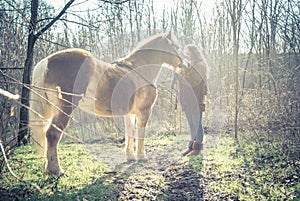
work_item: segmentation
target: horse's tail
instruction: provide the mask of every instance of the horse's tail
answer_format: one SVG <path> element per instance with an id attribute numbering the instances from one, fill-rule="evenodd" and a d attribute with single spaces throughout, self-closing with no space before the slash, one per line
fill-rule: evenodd
<path id="1" fill-rule="evenodd" d="M 32 74 L 32 82 L 30 96 L 29 124 L 29 126 L 31 129 L 31 140 L 35 146 L 37 154 L 44 156 L 47 144 L 46 139 L 46 133 L 51 123 L 51 118 L 48 118 L 52 115 L 47 114 L 49 108 L 49 104 L 47 104 L 47 97 L 44 83 L 46 74 L 48 70 L 48 59 L 44 59 L 38 63 L 34 68 Z"/>

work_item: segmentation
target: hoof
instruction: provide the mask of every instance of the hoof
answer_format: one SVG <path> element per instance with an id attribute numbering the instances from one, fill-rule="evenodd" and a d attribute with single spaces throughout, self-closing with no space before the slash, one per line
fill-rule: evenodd
<path id="1" fill-rule="evenodd" d="M 137 155 L 137 158 L 138 162 L 146 162 L 148 160 L 146 156 L 147 155 L 142 154 L 144 155 Z"/>
<path id="2" fill-rule="evenodd" d="M 126 158 L 128 162 L 132 162 L 137 160 L 135 156 L 132 154 L 130 154 L 126 153 Z"/>
<path id="3" fill-rule="evenodd" d="M 45 170 L 45 174 L 50 175 L 56 176 L 60 176 L 64 174 L 64 171 L 60 168 L 58 169 L 47 169 Z"/>
<path id="4" fill-rule="evenodd" d="M 50 175 L 57 176 L 58 177 L 64 174 L 64 172 L 61 168 L 60 170 L 45 170 L 45 174 Z"/>
<path id="5" fill-rule="evenodd" d="M 135 159 L 131 159 L 127 158 L 127 162 L 130 163 L 138 161 Z"/>

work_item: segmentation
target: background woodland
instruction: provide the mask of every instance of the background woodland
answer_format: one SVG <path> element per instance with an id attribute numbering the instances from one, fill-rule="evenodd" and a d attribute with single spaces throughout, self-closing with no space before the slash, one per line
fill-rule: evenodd
<path id="1" fill-rule="evenodd" d="M 20 128 L 26 130 L 27 126 L 24 122 L 20 124 L 20 115 L 21 101 L 26 98 L 22 93 L 23 84 L 30 83 L 30 79 L 24 80 L 24 74 L 30 74 L 31 67 L 44 57 L 59 50 L 72 47 L 86 49 L 102 60 L 111 62 L 128 54 L 136 45 L 141 40 L 155 34 L 167 31 L 171 28 L 178 38 L 182 46 L 193 43 L 203 48 L 209 60 L 211 66 L 209 80 L 208 110 L 206 114 L 205 121 L 207 131 L 218 128 L 218 132 L 231 133 L 238 139 L 250 133 L 254 142 L 263 146 L 267 141 L 268 147 L 276 146 L 291 157 L 299 158 L 300 132 L 300 101 L 300 3 L 295 0 L 233 0 L 217 1 L 214 6 L 212 12 L 208 12 L 206 7 L 201 1 L 193 0 L 181 0 L 175 1 L 172 7 L 164 7 L 159 13 L 153 0 L 130 0 L 126 1 L 116 0 L 103 0 L 93 1 L 93 8 L 85 9 L 86 1 L 69 1 L 70 5 L 66 9 L 53 7 L 42 0 L 36 5 L 36 1 L 22 0 L 1 0 L 0 8 L 0 88 L 21 96 L 21 100 L 13 101 L 4 96 L 0 95 L 0 139 L 6 151 L 12 150 L 15 146 L 23 144 L 29 139 L 27 135 L 18 138 Z M 159 88 L 159 98 L 156 104 L 158 116 L 166 116 L 164 124 L 165 129 L 177 130 L 187 126 L 180 110 L 174 110 L 176 103 L 175 93 L 170 88 L 171 73 L 167 71 L 162 73 Z M 121 129 L 115 126 L 116 120 L 97 118 L 101 123 L 102 129 L 108 131 Z M 214 115 L 219 109 L 224 117 L 221 123 L 214 119 Z M 30 48 L 30 35 L 36 36 L 34 47 Z M 36 21 L 33 21 L 35 4 L 37 9 Z M 32 53 L 32 63 L 27 63 L 30 53 Z M 81 122 L 84 130 L 84 116 Z M 151 123 L 155 124 L 154 118 Z"/>

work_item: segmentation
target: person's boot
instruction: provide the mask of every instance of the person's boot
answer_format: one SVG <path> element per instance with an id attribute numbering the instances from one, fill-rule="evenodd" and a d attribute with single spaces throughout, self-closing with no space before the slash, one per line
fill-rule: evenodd
<path id="1" fill-rule="evenodd" d="M 192 149 L 194 141 L 190 141 L 188 145 L 188 147 L 184 152 L 182 155 L 183 156 L 185 156 L 192 151 L 193 151 L 193 147 Z"/>
<path id="2" fill-rule="evenodd" d="M 193 156 L 198 155 L 203 148 L 203 144 L 202 142 L 198 142 L 194 141 L 193 143 L 192 150 L 193 151 L 191 151 L 187 154 L 185 155 L 188 156 Z"/>

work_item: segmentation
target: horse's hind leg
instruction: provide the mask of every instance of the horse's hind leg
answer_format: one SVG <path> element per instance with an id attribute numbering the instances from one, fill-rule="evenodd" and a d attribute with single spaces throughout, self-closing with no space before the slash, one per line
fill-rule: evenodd
<path id="1" fill-rule="evenodd" d="M 66 127 L 68 124 L 70 117 L 67 115 L 72 114 L 70 110 L 67 114 L 61 113 L 60 113 L 53 118 L 52 123 L 50 127 L 47 131 L 46 133 L 47 143 L 46 157 L 45 166 L 45 173 L 47 174 L 54 175 L 60 176 L 63 172 L 62 168 L 60 166 L 58 155 L 58 144 L 62 136 L 62 132 Z"/>
<path id="2" fill-rule="evenodd" d="M 37 155 L 41 157 L 45 157 L 46 143 L 46 131 L 47 131 L 52 120 L 50 119 L 44 119 L 39 122 L 29 123 L 31 124 L 30 126 L 32 133 L 32 134 L 31 138 L 35 147 L 36 153 Z"/>
<path id="3" fill-rule="evenodd" d="M 125 135 L 125 151 L 126 157 L 128 161 L 136 160 L 135 156 L 134 155 L 134 143 L 135 119 L 135 115 L 127 115 L 124 117 L 125 123 L 126 132 Z"/>
<path id="4" fill-rule="evenodd" d="M 52 119 L 55 115 L 55 112 L 51 106 L 47 104 L 42 104 L 43 100 L 41 100 L 35 99 L 39 101 L 36 101 L 31 103 L 31 110 L 29 111 L 30 121 L 29 126 L 31 129 L 31 140 L 33 143 L 36 150 L 36 154 L 39 156 L 45 157 L 46 145 L 46 133 L 52 121 Z"/>

